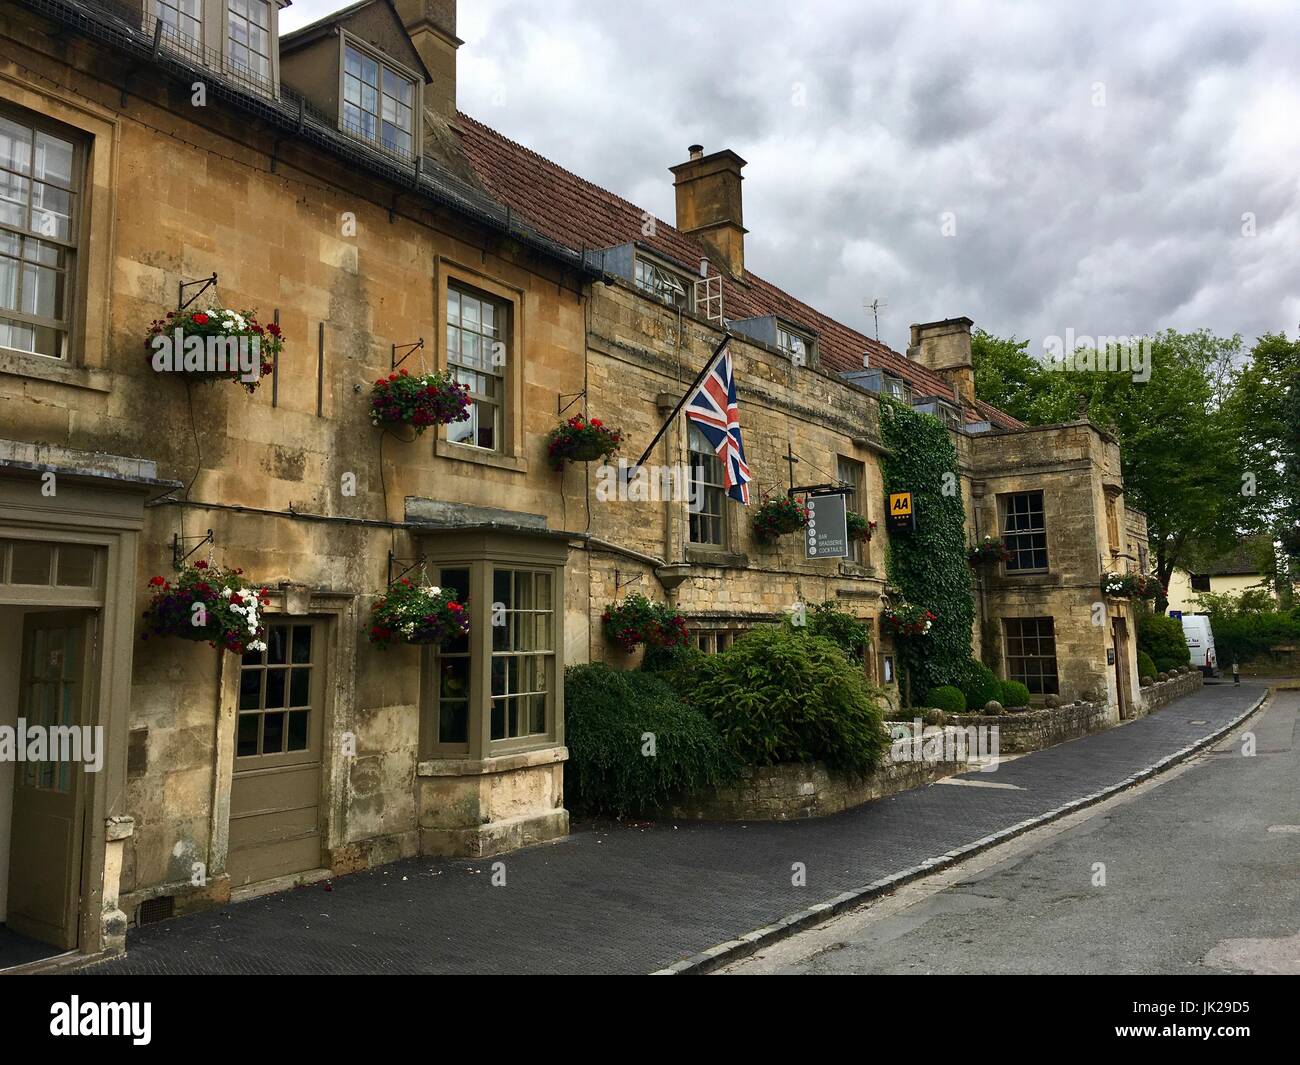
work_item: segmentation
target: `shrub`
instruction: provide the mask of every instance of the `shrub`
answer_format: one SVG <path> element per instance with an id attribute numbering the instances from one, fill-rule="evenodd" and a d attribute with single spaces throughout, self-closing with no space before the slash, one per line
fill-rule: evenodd
<path id="1" fill-rule="evenodd" d="M 942 710 L 948 713 L 963 713 L 966 709 L 966 699 L 960 689 L 949 685 L 943 685 L 931 689 L 926 695 L 925 699 L 926 705 Z"/>
<path id="2" fill-rule="evenodd" d="M 992 671 L 979 660 L 971 659 L 966 665 L 965 674 L 960 685 L 967 707 L 974 709 L 984 707 L 989 701 L 1001 701 L 1001 683 Z"/>
<path id="3" fill-rule="evenodd" d="M 1008 680 L 1000 682 L 1000 691 L 999 700 L 1006 708 L 1021 708 L 1028 707 L 1030 703 L 1030 693 L 1026 685 L 1020 682 Z"/>
<path id="4" fill-rule="evenodd" d="M 1140 650 L 1137 653 L 1137 665 L 1138 673 L 1140 678 L 1153 678 L 1158 672 L 1155 663 L 1147 652 Z"/>
<path id="5" fill-rule="evenodd" d="M 734 780 L 737 766 L 709 719 L 683 702 L 661 676 L 639 671 L 618 671 L 600 663 L 568 667 L 565 674 L 566 743 L 571 756 L 565 766 L 566 796 L 575 808 L 588 812 L 616 815 L 652 811 L 678 793 Z M 643 755 L 644 733 L 654 734 L 655 755 Z"/>
<path id="6" fill-rule="evenodd" d="M 1176 619 L 1163 615 L 1140 611 L 1137 616 L 1137 637 L 1139 650 L 1144 651 L 1150 656 L 1158 671 L 1166 671 L 1174 666 L 1188 664 L 1190 660 L 1190 652 L 1186 643 L 1181 623 Z"/>
<path id="7" fill-rule="evenodd" d="M 786 623 L 791 629 L 815 636 L 825 637 L 837 645 L 854 661 L 861 661 L 870 644 L 870 628 L 868 624 L 848 613 L 837 609 L 834 600 L 813 606 L 806 613 L 805 626 L 794 626 L 788 618 Z"/>
<path id="8" fill-rule="evenodd" d="M 723 653 L 706 657 L 688 697 L 694 707 L 711 718 L 723 739 L 736 756 L 747 764 L 764 765 L 821 760 L 836 768 L 865 774 L 877 765 L 888 745 L 879 693 L 868 684 L 859 665 L 850 662 L 837 645 L 825 637 L 795 633 L 785 628 L 758 628 L 740 638 Z"/>
<path id="9" fill-rule="evenodd" d="M 681 698 L 686 699 L 696 680 L 700 669 L 708 656 L 692 642 L 673 646 L 647 645 L 641 666 L 642 671 L 655 674 L 673 688 Z"/>

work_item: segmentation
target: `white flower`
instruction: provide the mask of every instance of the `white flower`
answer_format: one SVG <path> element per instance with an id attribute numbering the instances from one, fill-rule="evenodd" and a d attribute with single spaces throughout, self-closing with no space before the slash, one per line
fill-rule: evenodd
<path id="1" fill-rule="evenodd" d="M 224 587 L 221 592 L 222 597 L 226 599 L 230 599 L 233 594 L 233 590 L 228 587 Z"/>
<path id="2" fill-rule="evenodd" d="M 247 646 L 247 650 L 258 651 L 265 651 L 267 646 L 265 642 L 260 640 L 253 640 Z"/>

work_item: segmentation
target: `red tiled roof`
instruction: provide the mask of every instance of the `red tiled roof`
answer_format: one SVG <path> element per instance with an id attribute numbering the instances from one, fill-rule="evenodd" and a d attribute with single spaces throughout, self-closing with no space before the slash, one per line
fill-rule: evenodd
<path id="1" fill-rule="evenodd" d="M 457 124 L 466 157 L 486 191 L 528 220 L 540 233 L 574 250 L 596 250 L 636 241 L 689 267 L 711 253 L 702 243 L 657 218 L 652 236 L 642 234 L 646 213 L 640 207 L 568 171 L 461 112 Z M 723 311 L 731 320 L 772 314 L 817 333 L 822 367 L 835 372 L 862 370 L 862 354 L 868 354 L 871 364 L 907 381 L 918 396 L 939 396 L 955 401 L 954 391 L 940 375 L 803 303 L 766 280 L 746 270 L 742 283 L 724 275 Z M 1002 428 L 1020 428 L 1021 422 L 979 400 L 974 408 L 964 407 L 968 420 L 987 420 Z"/>

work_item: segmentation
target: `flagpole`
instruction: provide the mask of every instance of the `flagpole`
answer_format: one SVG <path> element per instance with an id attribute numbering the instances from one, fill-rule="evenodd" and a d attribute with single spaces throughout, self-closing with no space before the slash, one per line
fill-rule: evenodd
<path id="1" fill-rule="evenodd" d="M 730 334 L 726 333 L 703 368 L 687 388 L 682 397 L 665 420 L 639 459 L 632 468 L 640 467 L 645 463 L 654 447 L 659 441 L 686 401 L 711 370 L 730 339 Z"/>

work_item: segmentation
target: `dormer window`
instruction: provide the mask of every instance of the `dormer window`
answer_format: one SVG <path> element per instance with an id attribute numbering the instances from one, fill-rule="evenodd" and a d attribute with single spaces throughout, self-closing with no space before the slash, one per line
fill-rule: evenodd
<path id="1" fill-rule="evenodd" d="M 782 324 L 777 325 L 777 346 L 788 355 L 793 365 L 800 366 L 806 366 L 811 365 L 814 351 L 814 342 L 811 337 L 789 328 Z"/>
<path id="2" fill-rule="evenodd" d="M 202 44 L 202 0 L 153 0 L 152 4 L 155 18 L 164 24 L 164 33 L 182 39 L 188 43 L 198 45 Z"/>
<path id="3" fill-rule="evenodd" d="M 344 43 L 342 126 L 347 132 L 407 158 L 414 156 L 417 79 L 386 60 L 382 60 L 349 40 Z"/>
<path id="4" fill-rule="evenodd" d="M 678 307 L 689 311 L 691 307 L 691 284 L 681 276 L 647 259 L 638 257 L 635 266 L 635 283 L 638 289 L 652 298 L 671 306 Z"/>
<path id="5" fill-rule="evenodd" d="M 144 0 L 145 31 L 152 34 L 159 23 L 162 27 L 161 40 L 164 45 L 261 93 L 275 93 L 278 81 L 277 39 L 279 10 L 285 0 Z"/>
<path id="6" fill-rule="evenodd" d="M 910 402 L 911 391 L 907 384 L 901 378 L 883 375 L 881 385 L 881 392 L 904 402 Z"/>
<path id="7" fill-rule="evenodd" d="M 227 23 L 227 59 L 238 71 L 264 81 L 270 81 L 272 68 L 271 4 L 266 0 L 228 0 Z M 187 0 L 177 0 L 182 4 Z"/>

